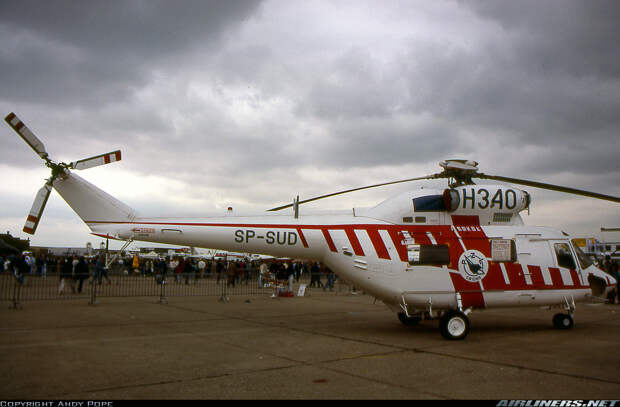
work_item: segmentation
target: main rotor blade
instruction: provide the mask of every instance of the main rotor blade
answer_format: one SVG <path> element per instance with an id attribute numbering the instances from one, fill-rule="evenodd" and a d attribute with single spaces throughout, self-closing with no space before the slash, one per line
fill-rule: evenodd
<path id="1" fill-rule="evenodd" d="M 88 158 L 80 160 L 73 162 L 69 165 L 70 168 L 78 170 L 82 170 L 102 165 L 108 164 L 112 162 L 119 161 L 121 160 L 121 150 L 115 151 Z"/>
<path id="2" fill-rule="evenodd" d="M 318 200 L 338 195 L 361 190 L 366 189 L 401 183 L 414 181 L 427 179 L 438 178 L 442 175 L 442 173 L 433 174 L 421 177 L 405 179 L 401 180 L 361 187 L 350 189 L 328 194 L 319 196 L 304 200 L 299 201 L 298 204 L 301 204 Z M 293 203 L 270 209 L 267 211 L 277 211 L 288 208 L 294 206 Z"/>
<path id="3" fill-rule="evenodd" d="M 473 176 L 476 178 L 489 179 L 528 186 L 567 193 L 578 195 L 620 203 L 620 198 L 613 196 L 572 188 L 551 184 L 544 183 L 501 176 L 490 175 L 479 173 L 477 173 Z"/>
<path id="4" fill-rule="evenodd" d="M 23 229 L 24 232 L 30 234 L 34 234 L 37 228 L 46 204 L 52 189 L 52 186 L 47 182 L 38 192 L 36 196 L 33 204 Z"/>
<path id="5" fill-rule="evenodd" d="M 10 113 L 4 119 L 36 153 L 43 159 L 47 159 L 48 154 L 45 149 L 44 145 L 32 132 L 14 113 Z"/>

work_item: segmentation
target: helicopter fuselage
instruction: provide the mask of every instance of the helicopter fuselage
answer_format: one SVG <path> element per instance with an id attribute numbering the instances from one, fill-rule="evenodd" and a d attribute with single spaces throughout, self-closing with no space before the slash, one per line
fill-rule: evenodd
<path id="1" fill-rule="evenodd" d="M 558 305 L 586 300 L 592 296 L 604 296 L 615 283 L 611 277 L 588 262 L 565 234 L 552 228 L 525 226 L 518 212 L 526 208 L 529 198 L 525 192 L 502 186 L 478 186 L 471 185 L 451 190 L 461 196 L 459 205 L 449 205 L 443 191 L 421 190 L 405 193 L 371 208 L 336 213 L 294 216 L 277 214 L 249 216 L 229 216 L 190 219 L 172 218 L 136 218 L 130 222 L 118 222 L 103 220 L 85 220 L 95 234 L 127 240 L 137 240 L 269 255 L 322 262 L 343 279 L 381 300 L 394 310 L 414 314 L 445 309 L 467 309 L 537 305 Z"/>

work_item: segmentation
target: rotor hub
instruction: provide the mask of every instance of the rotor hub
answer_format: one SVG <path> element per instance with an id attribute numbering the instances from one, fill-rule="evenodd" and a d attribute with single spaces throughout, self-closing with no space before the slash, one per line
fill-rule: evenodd
<path id="1" fill-rule="evenodd" d="M 473 185 L 472 177 L 474 177 L 478 171 L 478 164 L 476 161 L 468 160 L 458 160 L 448 160 L 442 161 L 438 164 L 445 170 L 437 176 L 443 178 L 448 178 L 449 186 L 453 187 L 465 185 Z"/>

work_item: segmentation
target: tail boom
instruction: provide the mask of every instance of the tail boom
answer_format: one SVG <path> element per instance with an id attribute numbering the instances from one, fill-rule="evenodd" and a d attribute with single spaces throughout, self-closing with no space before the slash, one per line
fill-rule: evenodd
<path id="1" fill-rule="evenodd" d="M 92 229 L 92 223 L 97 222 L 131 222 L 136 218 L 137 214 L 132 208 L 75 174 L 67 170 L 65 175 L 54 180 L 53 187 L 84 222 Z"/>

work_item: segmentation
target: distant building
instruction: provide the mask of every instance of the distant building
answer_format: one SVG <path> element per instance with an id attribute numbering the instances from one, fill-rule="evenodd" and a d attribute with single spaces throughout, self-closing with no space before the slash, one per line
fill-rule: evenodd
<path id="1" fill-rule="evenodd" d="M 615 258 L 620 258 L 620 242 L 601 242 L 594 238 L 588 238 L 584 239 L 574 239 L 580 242 L 576 242 L 584 251 L 587 254 L 599 258 L 603 258 L 609 256 Z"/>
<path id="2" fill-rule="evenodd" d="M 67 256 L 76 256 L 80 257 L 89 255 L 89 251 L 87 248 L 65 247 L 47 247 L 33 246 L 31 250 L 36 257 L 36 255 Z M 97 254 L 98 250 L 90 253 L 90 255 Z"/>

